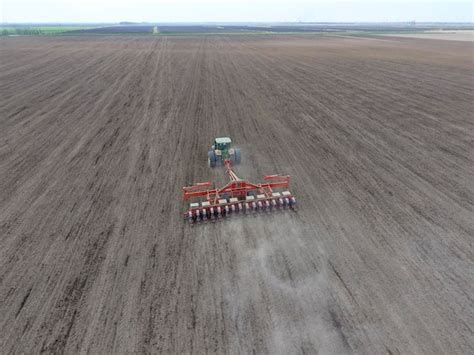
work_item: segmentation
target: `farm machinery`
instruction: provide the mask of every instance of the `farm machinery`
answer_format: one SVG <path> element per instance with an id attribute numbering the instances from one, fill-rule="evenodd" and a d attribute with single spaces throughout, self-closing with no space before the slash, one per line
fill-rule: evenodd
<path id="1" fill-rule="evenodd" d="M 215 139 L 211 149 L 208 153 L 208 165 L 212 168 L 223 165 L 230 182 L 218 189 L 210 182 L 197 183 L 191 186 L 183 187 L 183 196 L 185 201 L 191 201 L 184 217 L 192 224 L 199 222 L 215 221 L 238 214 L 253 214 L 287 209 L 296 210 L 296 199 L 288 190 L 290 178 L 288 175 L 268 175 L 263 178 L 265 182 L 255 184 L 238 177 L 232 167 L 241 163 L 241 153 L 239 148 L 233 148 L 231 139 L 227 137 L 221 137 Z"/>
<path id="2" fill-rule="evenodd" d="M 213 167 L 225 165 L 225 161 L 229 159 L 232 164 L 240 164 L 241 160 L 241 153 L 239 148 L 233 148 L 231 139 L 228 137 L 215 138 L 214 143 L 208 153 L 208 163 L 209 167 L 213 168 Z"/>

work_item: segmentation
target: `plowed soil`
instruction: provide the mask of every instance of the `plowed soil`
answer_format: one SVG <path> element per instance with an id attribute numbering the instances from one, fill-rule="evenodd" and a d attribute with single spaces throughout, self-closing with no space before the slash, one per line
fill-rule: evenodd
<path id="1" fill-rule="evenodd" d="M 158 352 L 279 353 L 474 353 L 474 291 L 474 68 L 472 43 L 394 38 L 347 38 L 282 36 L 114 37 L 21 37 L 0 39 L 0 347 L 2 353 L 73 352 L 110 353 Z M 183 219 L 182 186 L 201 181 L 225 182 L 224 172 L 207 168 L 207 151 L 214 137 L 228 135 L 242 149 L 243 164 L 235 170 L 241 176 L 258 183 L 265 174 L 279 173 L 292 175 L 291 190 L 299 202 L 299 211 L 230 219 L 222 222 L 191 227 Z"/>

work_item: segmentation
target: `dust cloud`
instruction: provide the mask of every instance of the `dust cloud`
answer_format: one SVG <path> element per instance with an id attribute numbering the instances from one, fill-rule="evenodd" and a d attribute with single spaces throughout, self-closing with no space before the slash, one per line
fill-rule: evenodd
<path id="1" fill-rule="evenodd" d="M 223 223 L 231 238 L 239 260 L 233 274 L 226 272 L 221 276 L 233 280 L 232 285 L 227 294 L 227 301 L 231 312 L 230 316 L 236 325 L 238 333 L 235 342 L 256 335 L 262 339 L 254 339 L 257 344 L 261 341 L 264 349 L 272 353 L 293 353 L 297 351 L 304 351 L 326 353 L 343 353 L 349 352 L 340 331 L 334 324 L 333 313 L 327 274 L 325 253 L 318 245 L 318 235 L 293 212 L 289 211 L 270 215 L 262 215 L 231 219 Z"/>

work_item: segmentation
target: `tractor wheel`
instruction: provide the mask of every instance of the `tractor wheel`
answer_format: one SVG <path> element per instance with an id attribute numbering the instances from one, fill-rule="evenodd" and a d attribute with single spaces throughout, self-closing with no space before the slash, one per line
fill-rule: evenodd
<path id="1" fill-rule="evenodd" d="M 216 163 L 217 159 L 214 151 L 212 150 L 211 149 L 208 153 L 208 165 L 210 168 L 214 168 L 216 165 Z"/>
<path id="2" fill-rule="evenodd" d="M 236 165 L 241 163 L 241 152 L 239 148 L 235 148 L 234 157 L 234 161 Z"/>

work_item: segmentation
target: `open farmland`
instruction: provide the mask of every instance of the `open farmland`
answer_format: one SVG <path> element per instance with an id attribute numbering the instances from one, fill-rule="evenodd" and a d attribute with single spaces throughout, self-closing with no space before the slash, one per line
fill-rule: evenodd
<path id="1" fill-rule="evenodd" d="M 80 29 L 76 31 L 73 31 L 73 34 L 101 34 L 99 35 L 108 34 L 136 34 L 134 35 L 141 34 L 152 34 L 154 26 L 150 25 L 122 25 L 118 26 L 107 26 L 88 29 Z"/>
<path id="2" fill-rule="evenodd" d="M 457 41 L 467 41 L 474 42 L 474 30 L 451 30 L 440 30 L 436 31 L 434 30 L 417 33 L 408 33 L 386 34 L 389 36 L 393 36 L 411 38 L 429 39 Z"/>
<path id="3" fill-rule="evenodd" d="M 4 26 L 0 25 L 0 36 L 22 36 L 45 35 L 55 35 L 71 33 L 77 33 L 83 30 L 89 30 L 95 28 L 91 25 L 87 26 L 73 25 L 19 25 Z"/>
<path id="4" fill-rule="evenodd" d="M 427 353 L 473 353 L 474 236 L 474 80 L 474 43 L 398 38 L 367 38 L 272 36 L 172 37 L 79 37 L 0 38 L 0 347 L 4 353 L 59 352 L 126 353 L 139 352 L 218 352 Z M 196 181 L 224 181 L 223 171 L 207 169 L 207 151 L 214 136 L 228 135 L 242 148 L 243 162 L 236 173 L 257 183 L 265 173 L 292 174 L 291 190 L 299 200 L 299 212 L 228 219 L 219 223 L 190 227 L 182 218 L 181 187 Z"/>

